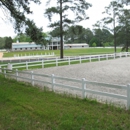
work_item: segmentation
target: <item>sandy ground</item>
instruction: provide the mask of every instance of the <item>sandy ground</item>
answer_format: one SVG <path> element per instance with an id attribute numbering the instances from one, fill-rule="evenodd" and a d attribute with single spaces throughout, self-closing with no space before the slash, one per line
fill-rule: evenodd
<path id="1" fill-rule="evenodd" d="M 3 52 L 0 52 L 0 58 L 4 57 L 3 56 Z"/>
<path id="2" fill-rule="evenodd" d="M 97 62 L 86 63 L 70 65 L 57 67 L 46 68 L 33 70 L 34 73 L 42 74 L 46 74 L 50 75 L 53 74 L 57 76 L 72 78 L 79 79 L 85 78 L 86 80 L 91 81 L 105 82 L 106 83 L 113 84 L 126 85 L 130 83 L 130 57 L 126 57 L 128 58 L 121 58 L 113 60 L 109 60 Z M 98 101 L 103 102 L 108 102 L 115 103 L 122 106 L 126 106 L 126 102 L 127 101 L 114 98 L 106 97 L 102 96 L 94 95 L 87 93 L 87 97 L 96 98 Z M 119 89 L 107 88 L 103 86 L 91 85 L 87 84 L 87 88 L 90 89 L 95 90 L 112 93 L 123 95 L 126 95 L 126 91 L 124 90 Z M 72 94 L 81 96 L 82 92 L 77 91 L 68 89 L 61 88 L 59 87 L 55 87 L 56 89 L 60 91 L 64 91 Z M 56 82 L 69 85 L 78 87 L 82 87 L 82 84 L 65 81 L 57 80 L 56 78 Z M 44 77 L 36 76 L 35 75 L 35 79 L 38 79 L 42 80 L 43 78 Z M 49 88 L 49 85 L 38 83 L 36 84 L 43 86 L 48 86 Z M 44 80 L 48 81 L 52 81 L 50 79 L 44 78 Z M 27 77 L 30 77 L 28 74 Z"/>

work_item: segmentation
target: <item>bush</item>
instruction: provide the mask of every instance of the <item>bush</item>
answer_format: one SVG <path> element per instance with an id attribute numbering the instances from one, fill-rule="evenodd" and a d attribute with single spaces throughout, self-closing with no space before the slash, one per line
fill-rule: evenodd
<path id="1" fill-rule="evenodd" d="M 97 46 L 95 42 L 94 44 L 93 42 L 92 47 L 96 47 Z"/>

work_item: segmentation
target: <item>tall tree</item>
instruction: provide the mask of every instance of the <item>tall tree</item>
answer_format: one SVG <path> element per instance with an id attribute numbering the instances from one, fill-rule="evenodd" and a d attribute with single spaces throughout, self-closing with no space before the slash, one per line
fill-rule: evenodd
<path id="1" fill-rule="evenodd" d="M 51 7 L 46 9 L 45 15 L 47 16 L 50 21 L 52 20 L 52 16 L 54 16 L 54 14 L 59 15 L 59 21 L 55 21 L 55 22 L 50 24 L 49 27 L 56 28 L 60 27 L 60 31 L 59 29 L 60 35 L 61 49 L 60 54 L 60 58 L 61 58 L 65 57 L 63 55 L 63 38 L 64 32 L 68 27 L 71 23 L 71 25 L 75 23 L 79 22 L 83 20 L 88 19 L 87 15 L 86 14 L 86 10 L 92 5 L 90 4 L 84 0 L 54 0 L 57 1 L 57 6 L 55 7 Z M 71 14 L 71 12 L 75 14 L 74 21 L 73 19 L 69 19 L 68 16 L 68 10 Z M 49 3 L 52 1 L 50 0 L 47 2 Z"/>
<path id="2" fill-rule="evenodd" d="M 88 29 L 85 29 L 85 33 L 84 36 L 86 40 L 86 42 L 88 45 L 90 41 L 93 37 L 94 36 L 92 30 L 91 32 L 90 28 L 86 28 Z"/>
<path id="3" fill-rule="evenodd" d="M 114 49 L 116 54 L 116 47 L 117 41 L 116 42 L 117 38 L 116 26 L 118 25 L 117 20 L 118 22 L 118 18 L 120 11 L 123 7 L 124 6 L 116 1 L 112 1 L 112 3 L 111 1 L 108 7 L 105 7 L 105 9 L 106 9 L 104 13 L 105 13 L 109 16 L 107 18 L 106 16 L 103 20 L 106 26 L 108 24 L 113 24 L 113 25 L 112 29 L 107 27 L 106 28 L 113 32 L 114 39 L 113 37 L 114 41 Z"/>
<path id="4" fill-rule="evenodd" d="M 96 43 L 98 47 L 99 46 L 103 46 L 103 43 L 110 42 L 112 42 L 113 39 L 112 38 L 113 35 L 111 34 L 109 30 L 102 28 L 104 29 L 98 28 L 94 29 L 93 28 L 95 38 L 98 39 L 99 43 Z"/>
<path id="5" fill-rule="evenodd" d="M 84 27 L 83 29 L 83 27 L 79 25 L 75 25 L 75 26 L 68 27 L 70 28 L 68 29 L 66 35 L 65 33 L 65 38 L 63 39 L 65 39 L 67 43 L 81 43 L 86 42 L 86 31 Z"/>

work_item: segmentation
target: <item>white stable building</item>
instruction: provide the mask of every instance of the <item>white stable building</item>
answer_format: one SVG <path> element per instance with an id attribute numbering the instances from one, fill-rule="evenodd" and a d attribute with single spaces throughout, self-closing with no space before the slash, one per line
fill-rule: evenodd
<path id="1" fill-rule="evenodd" d="M 60 48 L 60 38 L 58 37 L 54 37 L 50 39 L 52 40 L 49 42 L 48 43 L 46 46 L 37 44 L 36 45 L 33 41 L 32 43 L 26 42 L 22 42 L 12 43 L 12 51 L 17 51 L 32 50 L 59 50 Z M 64 41 L 63 44 L 64 49 L 73 49 L 84 48 L 88 48 L 89 46 L 89 45 L 85 43 L 75 44 L 64 44 Z"/>
<path id="2" fill-rule="evenodd" d="M 12 51 L 16 51 L 31 50 L 56 50 L 60 49 L 60 38 L 56 37 L 51 38 L 51 41 L 48 41 L 48 43 L 45 47 L 45 45 L 35 44 L 34 42 L 28 43 L 30 42 L 22 42 L 12 43 Z"/>

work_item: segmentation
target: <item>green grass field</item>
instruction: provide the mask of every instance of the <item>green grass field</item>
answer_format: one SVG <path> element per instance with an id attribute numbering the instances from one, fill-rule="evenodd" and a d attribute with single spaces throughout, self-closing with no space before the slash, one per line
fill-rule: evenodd
<path id="1" fill-rule="evenodd" d="M 111 105 L 98 103 L 94 100 L 83 99 L 73 98 L 72 96 L 64 94 L 62 95 L 51 92 L 46 89 L 42 90 L 40 88 L 36 87 L 32 87 L 32 86 L 21 82 L 17 82 L 13 80 L 6 79 L 2 76 L 0 74 L 0 130 L 129 130 L 130 128 L 130 111 L 127 111 L 121 108 L 118 108 Z"/>
<path id="2" fill-rule="evenodd" d="M 67 56 L 73 56 L 86 55 L 99 54 L 114 53 L 114 48 L 86 48 L 82 49 L 72 49 L 64 50 L 64 55 Z M 56 56 L 60 56 L 60 50 L 38 50 L 40 51 L 36 50 L 38 51 L 24 51 L 12 52 L 4 53 L 4 57 L 14 57 L 14 55 L 19 55 L 17 54 L 22 55 L 26 55 L 24 54 L 29 55 L 35 55 L 39 54 L 37 55 L 46 54 L 44 53 L 48 54 L 54 52 Z M 117 48 L 117 52 L 121 52 L 121 48 Z"/>

